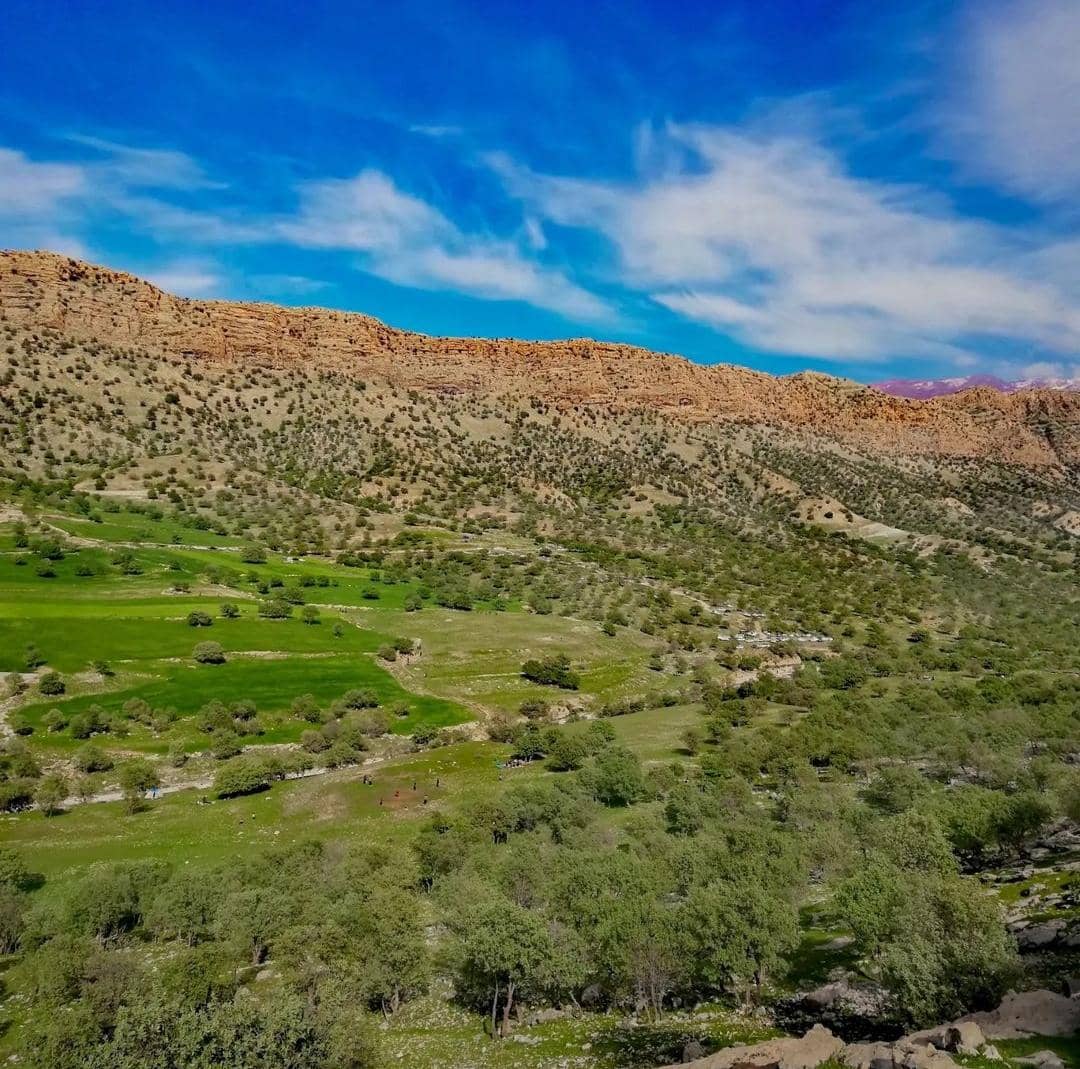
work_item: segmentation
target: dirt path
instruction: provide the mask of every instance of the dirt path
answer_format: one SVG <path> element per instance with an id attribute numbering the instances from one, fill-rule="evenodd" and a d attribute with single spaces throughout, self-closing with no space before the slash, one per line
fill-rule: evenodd
<path id="1" fill-rule="evenodd" d="M 16 710 L 22 705 L 24 693 L 16 693 L 0 700 L 0 738 L 14 737 L 14 733 L 8 721 L 8 715 Z M 0 674 L 0 684 L 6 688 L 10 683 L 12 677 L 19 677 L 25 687 L 29 687 L 40 677 L 38 672 L 9 672 Z M 43 667 L 41 671 L 47 670 Z"/>
<path id="2" fill-rule="evenodd" d="M 159 787 L 156 792 L 149 796 L 149 800 L 189 790 L 209 790 L 212 786 L 214 777 L 210 776 Z M 79 805 L 106 802 L 122 801 L 123 795 L 119 789 L 101 792 L 84 799 L 73 795 L 64 801 L 63 808 L 67 809 Z M 325 774 L 331 770 L 327 768 L 317 768 L 285 775 L 286 780 L 307 778 Z"/>
<path id="3" fill-rule="evenodd" d="M 21 700 L 21 695 L 15 695 L 0 701 L 0 738 L 9 738 L 14 736 L 14 732 L 11 728 L 8 722 L 8 715 L 20 706 Z"/>
<path id="4" fill-rule="evenodd" d="M 148 796 L 148 800 L 152 801 L 163 796 L 191 790 L 209 790 L 213 783 L 214 776 L 204 776 L 199 778 L 165 785 L 157 790 L 156 794 Z M 84 799 L 73 795 L 64 801 L 63 808 L 71 808 L 79 805 L 120 801 L 124 796 L 118 789 L 101 792 Z M 362 775 L 375 768 L 379 768 L 393 763 L 401 758 L 402 754 L 372 757 L 356 765 L 346 767 Z M 332 769 L 327 767 L 319 767 L 288 774 L 283 778 L 288 781 L 319 777 L 335 771 L 344 771 L 345 768 Z M 257 755 L 258 748 L 246 752 Z"/>

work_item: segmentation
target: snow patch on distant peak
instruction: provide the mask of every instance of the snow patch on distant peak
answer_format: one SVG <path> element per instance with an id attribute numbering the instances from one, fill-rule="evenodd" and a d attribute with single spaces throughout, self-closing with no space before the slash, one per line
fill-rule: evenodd
<path id="1" fill-rule="evenodd" d="M 1008 381 L 990 374 L 977 374 L 969 376 L 926 380 L 894 379 L 872 384 L 873 388 L 893 396 L 917 399 L 927 399 L 976 388 L 990 388 L 1005 393 L 1034 389 L 1065 390 L 1080 390 L 1080 377 L 1062 378 L 1027 379 Z"/>

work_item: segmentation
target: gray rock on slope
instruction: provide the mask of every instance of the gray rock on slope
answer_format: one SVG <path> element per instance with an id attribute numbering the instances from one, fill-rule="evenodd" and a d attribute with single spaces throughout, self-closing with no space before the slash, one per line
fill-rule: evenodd
<path id="1" fill-rule="evenodd" d="M 951 1023 L 914 1033 L 894 1042 L 845 1043 L 819 1023 L 801 1037 L 786 1037 L 749 1045 L 731 1046 L 704 1058 L 683 1062 L 692 1069 L 815 1069 L 826 1061 L 837 1060 L 850 1069 L 959 1069 L 949 1052 L 967 1056 L 980 1053 L 989 1060 L 1000 1060 L 1000 1054 L 986 1040 L 1018 1038 L 1033 1035 L 1070 1036 L 1080 1030 L 1080 998 L 1068 998 L 1043 989 L 1021 993 L 1009 992 L 996 1010 L 972 1014 Z M 1064 1069 L 1058 1056 L 1047 1049 L 1020 1061 L 1037 1069 Z M 683 1054 L 692 1053 L 689 1044 Z"/>
<path id="2" fill-rule="evenodd" d="M 938 1050 L 931 1044 L 917 1043 L 909 1039 L 902 1039 L 894 1043 L 857 1043 L 846 1046 L 839 1058 L 850 1069 L 956 1069 L 956 1064 L 948 1054 Z"/>
<path id="3" fill-rule="evenodd" d="M 690 1039 L 684 1046 L 682 1054 L 682 1060 L 684 1063 L 697 1061 L 703 1059 L 706 1055 L 706 1051 L 701 1042 L 696 1039 Z"/>
<path id="4" fill-rule="evenodd" d="M 802 1001 L 809 1009 L 830 1010 L 845 1014 L 874 1018 L 883 1014 L 888 1000 L 887 992 L 877 984 L 869 983 L 856 984 L 847 978 L 827 983 L 801 996 Z"/>
<path id="5" fill-rule="evenodd" d="M 1068 938 L 1066 934 L 1066 922 L 1060 919 L 1028 926 L 1016 931 L 1017 944 L 1021 950 L 1033 950 L 1043 948 L 1051 945 L 1064 937 Z"/>
<path id="6" fill-rule="evenodd" d="M 832 1058 L 837 1057 L 844 1048 L 843 1042 L 822 1026 L 816 1025 L 803 1036 L 768 1040 L 757 1044 L 736 1046 L 725 1048 L 707 1057 L 687 1063 L 695 1069 L 741 1069 L 748 1066 L 757 1069 L 813 1069 Z"/>
<path id="7" fill-rule="evenodd" d="M 1061 1058 L 1055 1053 L 1049 1050 L 1043 1050 L 1026 1057 L 1016 1059 L 1018 1064 L 1033 1066 L 1037 1069 L 1064 1069 L 1064 1064 Z"/>
<path id="8" fill-rule="evenodd" d="M 1080 1030 L 1080 998 L 1070 998 L 1045 990 L 1036 990 L 1021 993 L 1009 992 L 995 1010 L 968 1015 L 956 1023 L 973 1022 L 979 1026 L 986 1038 L 993 1040 L 1018 1038 L 1033 1034 L 1052 1036 L 1070 1036 Z"/>
<path id="9" fill-rule="evenodd" d="M 978 1024 L 970 1020 L 961 1020 L 954 1023 L 910 1034 L 906 1039 L 918 1045 L 931 1045 L 940 1050 L 963 1054 L 974 1054 L 985 1045 L 986 1038 Z"/>
<path id="10" fill-rule="evenodd" d="M 826 1028 L 816 1024 L 804 1036 L 769 1040 L 756 1044 L 729 1047 L 705 1058 L 684 1063 L 694 1069 L 815 1069 L 830 1060 L 839 1061 L 850 1069 L 957 1069 L 957 1065 L 949 1055 L 937 1049 L 928 1041 L 918 1042 L 909 1038 L 893 1043 L 859 1043 L 847 1045 Z M 969 1031 L 968 1038 L 974 1040 L 974 1033 Z"/>

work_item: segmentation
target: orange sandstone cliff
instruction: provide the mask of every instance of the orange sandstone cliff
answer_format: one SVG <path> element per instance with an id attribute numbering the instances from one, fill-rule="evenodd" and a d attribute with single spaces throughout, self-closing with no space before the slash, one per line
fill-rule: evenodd
<path id="1" fill-rule="evenodd" d="M 781 378 L 730 365 L 701 365 L 673 355 L 588 339 L 536 342 L 507 339 L 441 338 L 395 329 L 370 316 L 324 309 L 177 298 L 133 276 L 49 252 L 0 252 L 0 314 L 15 327 L 53 330 L 71 339 L 183 356 L 195 361 L 249 363 L 278 368 L 306 365 L 433 392 L 469 392 L 535 397 L 555 405 L 593 405 L 624 409 L 645 408 L 693 421 L 730 421 L 801 429 L 873 450 L 992 459 L 1034 467 L 1068 469 L 1080 464 L 1080 393 L 1038 390 L 1006 394 L 983 388 L 923 401 L 897 398 L 829 376 L 809 372 Z"/>

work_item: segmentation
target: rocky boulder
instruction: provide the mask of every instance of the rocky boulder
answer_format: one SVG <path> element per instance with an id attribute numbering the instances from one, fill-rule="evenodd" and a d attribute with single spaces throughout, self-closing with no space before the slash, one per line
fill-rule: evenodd
<path id="1" fill-rule="evenodd" d="M 684 1046 L 682 1054 L 682 1061 L 685 1063 L 698 1061 L 702 1059 L 706 1056 L 706 1051 L 704 1046 L 696 1039 L 690 1039 Z"/>
<path id="2" fill-rule="evenodd" d="M 851 1044 L 844 1048 L 839 1060 L 850 1069 L 956 1069 L 956 1064 L 949 1055 L 936 1049 L 932 1044 L 921 1044 L 908 1039 L 903 1039 L 893 1043 L 865 1043 Z"/>
<path id="3" fill-rule="evenodd" d="M 850 1069 L 958 1069 L 957 1063 L 945 1052 L 936 1048 L 926 1035 L 904 1038 L 895 1042 L 844 1043 L 823 1026 L 815 1026 L 802 1037 L 770 1040 L 758 1044 L 726 1048 L 708 1057 L 683 1063 L 694 1069 L 815 1069 L 830 1060 L 838 1061 Z M 974 1053 L 982 1046 L 982 1037 L 977 1028 L 945 1026 L 938 1038 L 953 1044 L 957 1052 Z M 1059 1069 L 1048 1064 L 1037 1069 Z"/>
<path id="4" fill-rule="evenodd" d="M 967 1057 L 979 1055 L 990 1061 L 1001 1061 L 1001 1055 L 987 1040 L 1016 1038 L 1033 1035 L 1070 1036 L 1080 1030 L 1080 997 L 1073 999 L 1044 990 L 1008 994 L 996 1010 L 969 1015 L 949 1024 L 917 1032 L 894 1041 L 855 1042 L 847 1044 L 819 1023 L 800 1037 L 779 1038 L 752 1045 L 731 1046 L 704 1058 L 689 1059 L 696 1049 L 689 1043 L 684 1050 L 684 1064 L 697 1069 L 814 1069 L 832 1059 L 851 1069 L 959 1069 L 951 1054 Z M 1035 1069 L 1064 1069 L 1060 1058 L 1048 1049 L 1018 1061 Z M 844 992 L 838 985 L 829 985 L 810 994 L 824 1010 Z"/>
<path id="5" fill-rule="evenodd" d="M 1043 1050 L 1026 1057 L 1016 1059 L 1017 1064 L 1032 1066 L 1036 1069 L 1064 1069 L 1064 1064 L 1061 1058 L 1055 1053 L 1049 1050 Z"/>
<path id="6" fill-rule="evenodd" d="M 825 984 L 803 995 L 802 1002 L 809 1007 L 868 1017 L 880 1015 L 887 1003 L 887 993 L 880 987 L 870 984 L 855 984 L 845 978 Z"/>
<path id="7" fill-rule="evenodd" d="M 1021 951 L 1042 949 L 1056 943 L 1066 932 L 1067 926 L 1065 920 L 1058 919 L 1047 922 L 1025 926 L 1015 932 L 1018 946 Z"/>
<path id="8" fill-rule="evenodd" d="M 815 1069 L 823 1063 L 838 1056 L 844 1048 L 844 1043 L 827 1029 L 819 1025 L 812 1028 L 802 1037 L 792 1037 L 769 1040 L 757 1044 L 735 1046 L 723 1049 L 707 1057 L 686 1063 L 696 1069 L 791 1069 Z"/>
<path id="9" fill-rule="evenodd" d="M 918 1032 L 905 1038 L 913 1044 L 924 1046 L 930 1045 L 940 1050 L 967 1055 L 975 1055 L 984 1045 L 987 1040 L 978 1024 L 969 1020 L 963 1020 L 954 1023 Z"/>
<path id="10" fill-rule="evenodd" d="M 868 982 L 855 983 L 845 978 L 830 982 L 781 1002 L 775 1012 L 777 1023 L 788 1031 L 797 1032 L 805 1030 L 815 1024 L 822 1024 L 847 1041 L 893 1039 L 902 1036 L 902 1027 L 893 1019 L 892 1004 L 888 994 L 880 985 Z"/>
<path id="11" fill-rule="evenodd" d="M 996 1010 L 970 1014 L 956 1023 L 975 1022 L 987 1039 L 1012 1039 L 1034 1034 L 1050 1036 L 1070 1036 L 1080 1030 L 1080 998 L 1069 998 L 1044 989 L 1019 993 L 1009 992 Z"/>

